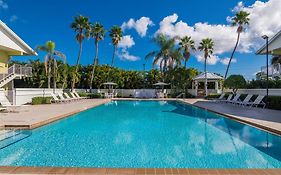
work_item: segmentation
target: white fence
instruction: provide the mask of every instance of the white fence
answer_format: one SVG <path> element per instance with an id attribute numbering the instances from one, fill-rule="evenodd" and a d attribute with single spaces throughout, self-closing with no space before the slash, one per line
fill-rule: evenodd
<path id="1" fill-rule="evenodd" d="M 50 96 L 53 91 L 53 89 L 35 88 L 16 88 L 14 91 L 14 104 L 17 105 L 21 105 L 29 103 L 31 103 L 33 97 L 45 97 Z M 117 89 L 118 96 L 119 95 L 123 97 L 134 97 L 135 92 L 140 92 L 140 91 L 144 92 L 153 93 L 157 90 L 154 89 Z M 245 94 L 266 95 L 266 89 L 240 89 L 239 88 L 238 93 Z M 269 95 L 274 96 L 281 96 L 281 89 L 269 89 Z M 107 90 L 105 89 L 99 89 L 101 90 L 94 89 L 93 91 L 94 93 L 101 92 L 107 92 Z M 90 90 L 82 89 L 78 89 L 75 91 L 80 92 L 86 92 Z M 0 100 L 4 93 L 3 89 L 0 89 Z M 188 92 L 194 95 L 195 91 L 196 90 L 189 89 Z M 61 93 L 64 91 L 61 89 L 56 89 L 56 93 Z M 167 89 L 167 93 L 171 93 L 169 89 Z M 230 91 L 232 90 L 228 90 L 226 91 Z"/>
<path id="2" fill-rule="evenodd" d="M 15 100 L 14 104 L 17 105 L 22 105 L 27 103 L 31 103 L 33 97 L 46 97 L 51 96 L 51 93 L 53 93 L 53 89 L 37 88 L 16 88 L 14 91 Z M 64 91 L 61 89 L 56 89 L 56 93 L 61 93 Z"/>

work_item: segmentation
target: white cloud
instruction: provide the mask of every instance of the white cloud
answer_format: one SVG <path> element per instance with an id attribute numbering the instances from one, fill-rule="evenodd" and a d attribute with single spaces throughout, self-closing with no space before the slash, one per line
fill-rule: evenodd
<path id="1" fill-rule="evenodd" d="M 0 0 L 0 10 L 1 8 L 4 9 L 8 9 L 8 4 L 6 3 L 2 0 Z"/>
<path id="2" fill-rule="evenodd" d="M 131 55 L 128 51 L 127 49 L 121 49 L 121 51 L 119 51 L 118 50 L 117 55 L 121 60 L 126 61 L 136 61 L 140 59 L 138 56 Z"/>
<path id="3" fill-rule="evenodd" d="M 118 45 L 119 48 L 124 48 L 125 49 L 130 48 L 135 45 L 134 39 L 130 36 L 132 35 L 126 35 L 122 37 Z"/>
<path id="4" fill-rule="evenodd" d="M 1 8 L 4 9 L 8 9 L 8 4 L 2 0 L 0 0 L 0 10 Z"/>
<path id="5" fill-rule="evenodd" d="M 14 15 L 12 15 L 9 20 L 10 22 L 14 22 L 18 20 L 18 16 Z"/>
<path id="6" fill-rule="evenodd" d="M 126 35 L 122 37 L 121 40 L 118 45 L 118 49 L 119 47 L 120 49 L 121 50 L 117 51 L 117 55 L 121 60 L 126 61 L 136 61 L 140 59 L 139 57 L 132 55 L 129 53 L 128 49 L 135 45 L 134 39 L 130 35 Z"/>
<path id="7" fill-rule="evenodd" d="M 220 59 L 220 62 L 225 65 L 228 65 L 230 58 L 222 58 L 224 59 Z M 232 63 L 237 63 L 237 59 L 235 58 L 233 58 L 231 62 Z"/>
<path id="8" fill-rule="evenodd" d="M 220 59 L 217 55 L 211 55 L 207 60 L 207 64 L 209 65 L 213 65 L 217 64 L 218 61 L 219 63 Z M 205 58 L 201 55 L 203 54 L 198 54 L 197 56 L 196 54 L 197 61 L 201 62 L 202 63 L 206 62 L 205 61 Z"/>
<path id="9" fill-rule="evenodd" d="M 147 36 L 146 35 L 147 31 L 149 26 L 153 26 L 154 25 L 153 22 L 149 19 L 151 18 L 146 17 L 142 17 L 136 21 L 135 20 L 131 18 L 128 22 L 124 22 L 121 27 L 122 29 L 123 30 L 130 29 L 134 28 L 141 37 Z"/>
<path id="10" fill-rule="evenodd" d="M 202 39 L 208 37 L 213 39 L 215 43 L 214 50 L 214 56 L 210 59 L 209 64 L 215 64 L 219 62 L 224 64 L 226 60 L 221 60 L 218 55 L 231 52 L 233 49 L 236 41 L 237 35 L 236 33 L 237 27 L 234 27 L 230 24 L 226 25 L 218 24 L 211 24 L 199 22 L 191 26 L 183 21 L 178 21 L 178 14 L 174 14 L 164 18 L 160 23 L 160 27 L 157 31 L 156 34 L 162 33 L 170 37 L 178 36 L 182 37 L 187 35 L 192 37 L 198 45 Z M 262 35 L 266 34 L 271 37 L 280 30 L 281 26 L 280 20 L 281 12 L 281 0 L 270 0 L 267 2 L 256 1 L 252 6 L 245 7 L 243 3 L 239 1 L 238 5 L 231 11 L 236 12 L 242 10 L 246 11 L 250 13 L 250 24 L 245 31 L 241 34 L 241 38 L 240 43 L 237 49 L 238 52 L 243 53 L 255 52 L 264 42 L 261 38 Z M 198 60 L 200 61 L 203 59 L 196 54 Z M 231 17 L 227 17 L 227 21 L 231 22 L 230 21 Z"/>

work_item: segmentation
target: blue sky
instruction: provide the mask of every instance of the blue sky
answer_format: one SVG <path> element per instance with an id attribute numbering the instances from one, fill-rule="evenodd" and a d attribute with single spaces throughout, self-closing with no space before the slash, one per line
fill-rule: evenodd
<path id="1" fill-rule="evenodd" d="M 147 17 L 155 25 L 149 26 L 144 37 L 140 36 L 135 29 L 126 29 L 123 35 L 130 35 L 135 44 L 125 49 L 129 54 L 139 58 L 137 61 L 120 60 L 117 56 L 115 66 L 131 70 L 141 70 L 143 63 L 145 63 L 144 57 L 148 52 L 157 49 L 151 41 L 151 39 L 160 28 L 159 23 L 166 17 L 176 14 L 177 18 L 175 24 L 181 20 L 190 27 L 194 27 L 194 25 L 208 23 L 212 29 L 216 30 L 217 25 L 228 25 L 226 18 L 233 15 L 232 11 L 235 7 L 240 8 L 245 8 L 256 13 L 255 8 L 266 8 L 268 0 L 263 6 L 252 0 L 245 1 L 243 7 L 236 6 L 241 1 L 235 0 L 205 0 L 207 1 L 189 0 L 118 0 L 100 1 L 94 0 L 51 0 L 47 1 L 29 0 L 20 1 L 18 0 L 0 0 L 0 13 L 1 19 L 25 41 L 33 48 L 44 43 L 48 40 L 52 40 L 56 42 L 56 49 L 66 54 L 68 63 L 74 64 L 77 57 L 78 49 L 78 45 L 74 38 L 76 34 L 69 28 L 74 16 L 80 14 L 89 17 L 92 22 L 101 22 L 107 30 L 114 25 L 120 25 L 132 18 L 136 21 L 142 17 Z M 257 27 L 253 27 L 248 31 L 257 31 L 258 34 L 250 36 L 255 36 L 254 41 L 258 40 L 256 45 L 246 49 L 241 47 L 241 52 L 235 55 L 235 63 L 233 63 L 230 70 L 230 74 L 242 74 L 248 79 L 254 78 L 253 74 L 260 70 L 261 66 L 265 65 L 265 56 L 256 56 L 254 53 L 256 47 L 261 44 L 261 40 L 255 39 L 264 31 L 272 35 L 280 27 L 275 25 L 273 31 L 269 31 L 268 28 L 261 29 Z M 105 40 L 100 43 L 100 53 L 99 58 L 101 64 L 110 64 L 113 49 L 107 32 Z M 81 64 L 92 64 L 94 55 L 94 45 L 93 40 L 85 40 L 84 44 L 83 53 L 81 60 Z M 216 62 L 208 65 L 208 71 L 224 74 L 226 67 L 218 58 Z M 223 42 L 217 39 L 215 44 L 229 45 L 231 49 L 234 45 L 233 39 L 236 37 L 235 31 L 228 41 L 227 31 L 223 37 Z M 188 67 L 194 67 L 203 70 L 203 64 L 199 61 L 197 52 L 197 56 L 193 56 L 188 63 Z M 228 47 L 222 51 L 218 51 L 218 55 L 221 60 L 230 56 L 230 51 Z M 147 69 L 151 69 L 151 61 L 147 61 Z M 36 57 L 15 58 L 13 59 L 35 59 Z M 231 30 L 229 26 L 222 26 L 222 30 L 226 29 Z M 43 54 L 39 53 L 38 58 L 43 59 Z M 163 27 L 163 31 L 168 32 L 169 29 Z M 277 0 L 269 0 L 273 3 L 277 3 Z M 258 6 L 252 6 L 255 2 Z M 218 30 L 217 35 L 222 34 Z M 210 32 L 206 29 L 205 33 Z M 207 27 L 201 25 L 202 28 Z M 198 32 L 192 32 L 197 34 Z M 200 35 L 203 35 L 201 31 Z"/>

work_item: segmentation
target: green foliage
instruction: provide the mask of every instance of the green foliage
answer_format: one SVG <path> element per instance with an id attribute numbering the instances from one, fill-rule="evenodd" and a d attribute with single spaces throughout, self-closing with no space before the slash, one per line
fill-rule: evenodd
<path id="1" fill-rule="evenodd" d="M 233 75 L 229 76 L 226 80 L 225 79 L 224 86 L 231 89 L 238 89 L 245 88 L 247 83 L 245 79 L 242 75 Z"/>
<path id="2" fill-rule="evenodd" d="M 253 80 L 251 81 L 247 84 L 247 88 L 252 89 L 265 89 L 267 86 L 267 81 L 265 80 Z M 281 88 L 281 80 L 269 80 L 268 86 L 270 87 L 268 88 Z"/>
<path id="3" fill-rule="evenodd" d="M 50 97 L 33 97 L 32 100 L 32 105 L 47 104 L 51 104 L 51 100 L 54 98 Z"/>
<path id="4" fill-rule="evenodd" d="M 279 96 L 269 96 L 268 101 L 269 103 L 268 108 L 272 109 L 281 110 L 281 102 L 280 104 L 281 100 L 281 97 Z"/>

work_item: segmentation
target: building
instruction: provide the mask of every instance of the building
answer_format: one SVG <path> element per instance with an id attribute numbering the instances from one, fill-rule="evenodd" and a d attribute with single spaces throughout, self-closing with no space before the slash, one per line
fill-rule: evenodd
<path id="1" fill-rule="evenodd" d="M 32 71 L 31 67 L 24 66 L 20 65 L 14 65 L 10 67 L 9 66 L 8 64 L 11 58 L 11 57 L 15 56 L 32 55 L 37 55 L 37 53 L 30 47 L 18 36 L 4 23 L 0 20 L 0 75 L 0 101 L 1 105 L 12 105 L 13 103 L 14 98 L 13 89 L 13 80 L 17 78 L 21 78 L 25 76 L 30 76 L 32 72 Z"/>
<path id="2" fill-rule="evenodd" d="M 281 78 L 281 39 L 281 30 L 269 40 L 268 45 L 269 54 L 278 59 L 280 59 L 280 60 L 273 64 L 270 64 L 268 69 L 269 73 L 269 78 L 272 79 Z M 265 66 L 261 67 L 261 71 L 256 75 L 257 77 L 257 79 L 265 79 L 267 74 L 267 68 L 268 67 Z M 265 43 L 256 53 L 256 54 L 261 55 L 266 55 L 267 49 L 266 45 Z"/>

